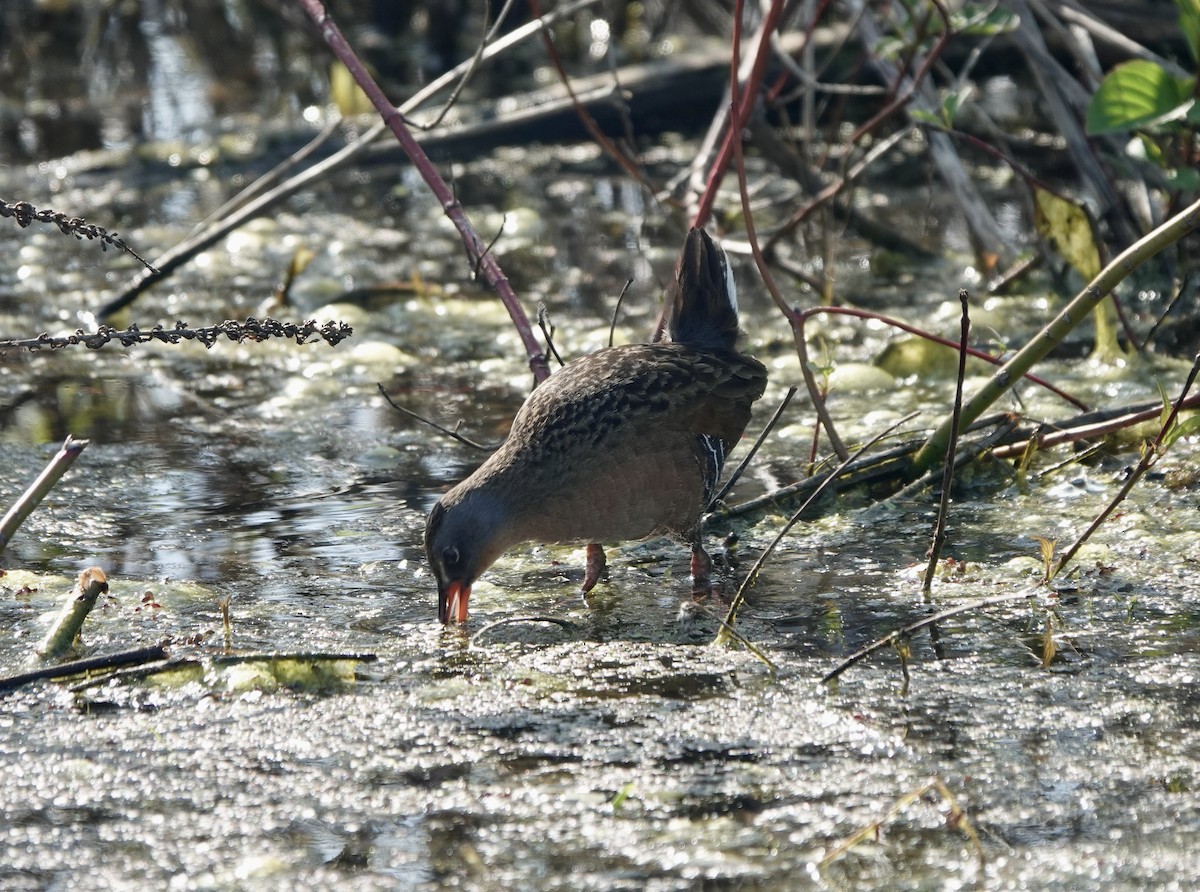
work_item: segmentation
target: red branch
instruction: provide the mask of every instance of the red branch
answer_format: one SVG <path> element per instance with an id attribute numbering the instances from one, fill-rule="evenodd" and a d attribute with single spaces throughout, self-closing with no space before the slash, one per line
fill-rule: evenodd
<path id="1" fill-rule="evenodd" d="M 326 42 L 373 104 L 419 173 L 441 203 L 444 212 L 459 231 L 473 264 L 496 291 L 508 312 L 526 349 L 530 368 L 539 383 L 550 375 L 548 363 L 527 316 L 495 258 L 471 224 L 464 210 L 452 191 L 411 133 L 403 117 L 378 86 L 319 0 L 297 0 L 317 26 Z"/>
<path id="2" fill-rule="evenodd" d="M 742 132 L 751 114 L 759 93 L 770 52 L 770 35 L 777 28 L 784 10 L 784 0 L 773 0 L 754 39 L 753 63 L 739 100 L 737 61 L 741 30 L 741 2 L 735 4 L 733 31 L 733 65 L 731 74 L 733 101 L 729 126 L 719 152 L 710 171 L 705 191 L 693 221 L 692 226 L 702 226 L 710 216 L 718 187 L 733 160 L 735 139 L 740 142 Z"/>

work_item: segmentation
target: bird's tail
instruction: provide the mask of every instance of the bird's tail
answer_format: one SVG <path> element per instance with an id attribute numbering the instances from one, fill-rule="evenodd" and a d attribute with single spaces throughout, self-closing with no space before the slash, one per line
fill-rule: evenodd
<path id="1" fill-rule="evenodd" d="M 737 339 L 739 319 L 735 283 L 724 251 L 715 245 L 704 229 L 694 228 L 689 231 L 684 247 L 676 284 L 672 290 L 667 327 L 671 341 L 705 349 L 733 350 Z"/>

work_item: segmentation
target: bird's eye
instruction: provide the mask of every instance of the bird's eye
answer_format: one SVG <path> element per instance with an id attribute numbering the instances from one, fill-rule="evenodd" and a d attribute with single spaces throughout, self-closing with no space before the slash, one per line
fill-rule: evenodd
<path id="1" fill-rule="evenodd" d="M 460 554 L 458 549 L 454 546 L 447 546 L 442 553 L 442 559 L 443 563 L 447 568 L 451 568 L 457 565 L 460 561 Z"/>

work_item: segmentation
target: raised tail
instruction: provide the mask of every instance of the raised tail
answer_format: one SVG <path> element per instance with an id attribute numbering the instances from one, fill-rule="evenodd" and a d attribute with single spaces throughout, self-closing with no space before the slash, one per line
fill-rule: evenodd
<path id="1" fill-rule="evenodd" d="M 689 231 L 684 247 L 677 280 L 671 295 L 672 304 L 667 322 L 667 330 L 672 341 L 703 349 L 734 350 L 737 337 L 739 320 L 735 285 L 724 250 L 715 245 L 704 229 L 694 228 Z"/>

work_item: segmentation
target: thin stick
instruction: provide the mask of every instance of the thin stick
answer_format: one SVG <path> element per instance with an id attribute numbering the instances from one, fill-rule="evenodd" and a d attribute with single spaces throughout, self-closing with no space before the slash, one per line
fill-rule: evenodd
<path id="1" fill-rule="evenodd" d="M 27 489 L 0 521 L 0 553 L 2 553 L 15 532 L 52 489 L 88 445 L 89 440 L 76 440 L 68 435 L 63 445 L 39 476 Z"/>
<path id="2" fill-rule="evenodd" d="M 846 854 L 864 840 L 876 838 L 883 827 L 911 804 L 918 801 L 931 791 L 937 791 L 949 805 L 950 811 L 945 823 L 949 827 L 961 829 L 971 841 L 975 850 L 980 876 L 986 867 L 985 853 L 979 838 L 964 810 L 958 803 L 956 797 L 939 777 L 933 776 L 928 782 L 900 797 L 882 818 L 872 822 L 847 838 L 832 849 L 819 862 L 818 867 L 822 870 Z"/>
<path id="3" fill-rule="evenodd" d="M 923 582 L 923 594 L 930 596 L 932 582 L 945 541 L 945 532 L 955 465 L 955 455 L 958 443 L 958 420 L 961 410 L 970 323 L 968 304 L 968 291 L 960 288 L 959 297 L 962 309 L 960 346 L 953 411 L 954 418 L 953 435 L 948 442 L 945 460 L 941 494 L 933 539 L 929 552 L 929 559 Z"/>
<path id="4" fill-rule="evenodd" d="M 1046 589 L 1040 589 L 1019 593 L 1010 593 L 944 610 L 891 632 L 861 649 L 845 659 L 820 679 L 823 684 L 836 679 L 851 667 L 873 653 L 898 641 L 909 637 L 925 628 L 967 612 L 1015 602 L 1031 600 L 1041 595 L 1047 594 Z"/>
<path id="5" fill-rule="evenodd" d="M 469 447 L 482 451 L 490 452 L 495 451 L 496 447 L 479 443 L 468 438 L 454 430 L 446 428 L 431 420 L 396 403 L 386 391 L 381 383 L 376 384 L 381 394 L 391 407 L 404 414 L 433 428 L 443 434 Z"/>
<path id="6" fill-rule="evenodd" d="M 485 54 L 489 44 L 496 36 L 512 9 L 516 0 L 507 0 L 498 14 L 494 26 L 490 21 L 492 5 L 489 1 L 483 4 L 484 16 L 484 34 L 460 79 L 453 89 L 437 115 L 430 121 L 419 125 L 419 130 L 428 131 L 438 126 L 457 102 L 461 94 L 485 58 Z"/>
<path id="7" fill-rule="evenodd" d="M 724 636 L 739 644 L 755 657 L 765 664 L 772 675 L 778 675 L 778 668 L 770 658 L 758 647 L 734 627 L 727 622 L 727 620 L 717 617 L 719 627 L 718 638 Z"/>
<path id="8" fill-rule="evenodd" d="M 1052 433 L 1036 433 L 1028 439 L 996 447 L 993 454 L 1000 459 L 1016 457 L 1025 451 L 1033 441 L 1041 450 L 1072 442 L 1102 437 L 1113 432 L 1161 417 L 1163 404 L 1157 403 L 1150 408 L 1128 407 L 1117 414 L 1106 412 L 1088 412 L 1086 417 L 1102 416 L 1104 420 L 1057 430 Z M 1180 404 L 1181 409 L 1200 408 L 1200 395 L 1194 394 Z"/>
<path id="9" fill-rule="evenodd" d="M 747 590 L 753 585 L 762 567 L 778 545 L 813 501 L 817 499 L 847 466 L 877 442 L 908 421 L 916 417 L 918 413 L 912 413 L 900 419 L 891 426 L 867 442 L 829 474 L 796 511 L 761 554 L 740 586 L 731 603 L 721 630 L 714 640 L 713 644 L 725 644 L 729 637 L 729 631 L 735 627 L 737 613 L 745 600 Z"/>
<path id="10" fill-rule="evenodd" d="M 797 386 L 791 386 L 783 399 L 756 439 L 753 445 L 718 493 L 710 500 L 709 507 L 722 501 L 743 473 L 769 434 L 777 424 L 782 414 L 798 391 Z"/>
<path id="11" fill-rule="evenodd" d="M 1144 447 L 1141 458 L 1118 492 L 1106 507 L 1068 549 L 1055 564 L 1049 575 L 1048 582 L 1058 575 L 1090 537 L 1125 498 L 1146 472 L 1153 466 L 1166 450 L 1164 442 L 1173 427 L 1187 394 L 1193 385 L 1200 370 L 1200 353 L 1198 353 L 1180 394 L 1174 403 L 1158 434 L 1152 443 Z"/>
<path id="12" fill-rule="evenodd" d="M 319 133 L 306 144 L 265 174 L 257 178 L 193 228 L 192 232 L 196 233 L 224 218 L 279 181 L 283 175 L 309 157 L 332 137 L 343 120 L 341 117 L 331 117 Z"/>
<path id="13" fill-rule="evenodd" d="M 486 625 L 474 634 L 469 640 L 469 644 L 477 644 L 485 634 L 499 627 L 507 625 L 522 623 L 541 623 L 555 625 L 568 632 L 574 632 L 578 630 L 577 624 L 565 619 L 547 616 L 518 616 L 497 620 Z"/>
<path id="14" fill-rule="evenodd" d="M 854 317 L 866 321 L 876 321 L 888 326 L 943 346 L 958 349 L 960 345 L 953 340 L 939 335 L 885 314 L 853 307 L 820 306 L 807 309 L 798 314 L 802 330 L 811 317 L 819 315 L 837 315 Z M 1079 409 L 1085 411 L 1090 408 L 1087 404 L 1048 381 L 1028 372 L 1024 376 L 1026 380 L 1043 388 Z M 973 347 L 968 347 L 967 351 L 970 356 L 998 367 L 1004 364 L 1004 359 Z"/>
<path id="15" fill-rule="evenodd" d="M 553 340 L 553 336 L 555 332 L 555 328 L 549 320 L 547 307 L 544 302 L 539 301 L 537 308 L 537 323 L 545 339 L 548 352 L 558 363 L 560 367 L 564 366 L 565 362 L 557 350 Z"/>
<path id="16" fill-rule="evenodd" d="M 1148 346 L 1153 343 L 1158 330 L 1184 296 L 1190 283 L 1190 274 L 1185 274 L 1174 295 L 1144 338 L 1142 346 Z"/>

